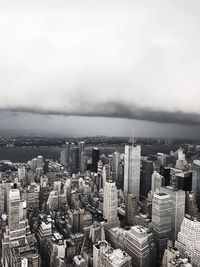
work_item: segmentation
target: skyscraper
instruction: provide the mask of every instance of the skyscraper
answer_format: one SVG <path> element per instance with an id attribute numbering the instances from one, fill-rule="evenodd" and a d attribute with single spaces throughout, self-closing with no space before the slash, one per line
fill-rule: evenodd
<path id="1" fill-rule="evenodd" d="M 119 168 L 120 158 L 120 153 L 118 152 L 114 152 L 112 155 L 112 177 L 113 181 L 117 182 L 118 180 L 118 175 L 119 171 L 118 173 Z"/>
<path id="2" fill-rule="evenodd" d="M 82 152 L 81 156 L 81 160 L 79 164 L 80 166 L 80 171 L 81 173 L 85 173 L 86 169 L 86 163 L 87 159 L 85 153 L 86 152 Z"/>
<path id="3" fill-rule="evenodd" d="M 79 168 L 81 171 L 82 172 L 86 171 L 85 170 L 84 166 L 85 164 L 84 165 L 85 157 L 85 142 L 82 141 L 78 143 L 79 151 L 79 166 L 80 164 Z"/>
<path id="4" fill-rule="evenodd" d="M 103 185 L 103 189 L 107 180 L 108 181 L 110 178 L 110 166 L 111 165 L 107 164 L 103 166 L 102 175 Z"/>
<path id="5" fill-rule="evenodd" d="M 21 167 L 23 168 L 18 168 L 18 176 L 20 182 L 22 180 L 25 179 L 26 175 L 26 172 L 25 167 Z"/>
<path id="6" fill-rule="evenodd" d="M 191 191 L 192 189 L 192 172 L 180 172 L 182 173 L 177 173 L 176 176 L 176 186 L 177 188 L 182 190 L 185 191 Z"/>
<path id="7" fill-rule="evenodd" d="M 103 217 L 107 220 L 108 224 L 114 227 L 114 226 L 118 225 L 119 221 L 117 213 L 118 203 L 118 197 L 117 190 L 115 182 L 109 181 L 105 183 L 104 192 L 103 211 Z"/>
<path id="8" fill-rule="evenodd" d="M 125 148 L 124 168 L 124 192 L 126 196 L 128 192 L 129 193 L 132 193 L 138 199 L 139 199 L 140 187 L 140 162 L 141 152 L 141 148 L 139 145 L 135 146 L 132 146 L 126 145 Z"/>
<path id="9" fill-rule="evenodd" d="M 62 150 L 60 154 L 60 163 L 64 166 L 66 166 L 66 155 L 65 150 Z"/>
<path id="10" fill-rule="evenodd" d="M 35 172 L 37 167 L 38 167 L 38 159 L 37 158 L 33 158 L 31 161 L 31 168 L 32 172 Z"/>
<path id="11" fill-rule="evenodd" d="M 197 205 L 200 212 L 200 160 L 194 160 L 192 168 L 192 191 L 195 193 L 196 197 Z"/>
<path id="12" fill-rule="evenodd" d="M 140 198 L 144 200 L 145 199 L 148 197 L 148 194 L 151 189 L 151 181 L 152 175 L 154 170 L 153 163 L 152 161 L 146 158 L 143 158 L 141 161 L 141 165 L 140 182 Z"/>
<path id="13" fill-rule="evenodd" d="M 81 160 L 81 154 L 85 152 L 85 143 L 86 142 L 82 141 L 78 143 L 79 151 L 79 160 Z"/>
<path id="14" fill-rule="evenodd" d="M 71 150 L 71 169 L 72 173 L 78 173 L 79 169 L 79 147 L 75 146 L 73 146 L 73 148 Z"/>
<path id="15" fill-rule="evenodd" d="M 166 154 L 162 153 L 157 153 L 158 159 L 162 167 L 163 166 L 166 164 Z"/>
<path id="16" fill-rule="evenodd" d="M 164 180 L 165 186 L 169 186 L 170 184 L 171 172 L 171 168 L 169 167 L 162 167 L 160 171 L 160 173 L 164 178 Z"/>
<path id="17" fill-rule="evenodd" d="M 172 211 L 171 216 L 171 234 L 170 239 L 174 241 L 175 241 L 176 238 L 180 229 L 182 222 L 184 218 L 185 212 L 185 191 L 179 190 L 172 188 L 174 187 L 161 187 L 161 192 L 162 192 L 169 195 L 171 202 Z"/>
<path id="18" fill-rule="evenodd" d="M 66 142 L 65 149 L 65 158 L 66 164 L 69 164 L 70 156 L 70 143 L 68 142 Z"/>
<path id="19" fill-rule="evenodd" d="M 9 193 L 8 208 L 8 224 L 10 231 L 15 230 L 17 230 L 19 228 L 20 216 L 20 193 L 18 189 L 11 189 Z"/>
<path id="20" fill-rule="evenodd" d="M 151 190 L 153 192 L 160 191 L 161 187 L 165 185 L 165 178 L 158 173 L 159 172 L 154 171 L 152 175 Z"/>
<path id="21" fill-rule="evenodd" d="M 38 156 L 37 161 L 37 167 L 42 168 L 43 168 L 43 163 L 44 165 L 43 160 L 43 156 Z"/>
<path id="22" fill-rule="evenodd" d="M 191 216 L 191 218 L 197 217 L 198 213 L 198 210 L 196 202 L 196 198 L 194 192 L 186 192 L 186 207 L 185 212 L 186 214 Z"/>
<path id="23" fill-rule="evenodd" d="M 100 157 L 100 153 L 98 148 L 93 148 L 92 151 L 92 170 L 93 172 L 97 172 L 98 162 Z"/>
<path id="24" fill-rule="evenodd" d="M 176 162 L 176 167 L 177 169 L 186 170 L 187 166 L 187 161 L 186 161 L 184 152 L 182 148 L 181 147 L 178 151 L 178 160 Z"/>
<path id="25" fill-rule="evenodd" d="M 1 217 L 4 212 L 5 208 L 5 194 L 4 189 L 0 188 L 0 215 Z"/>
<path id="26" fill-rule="evenodd" d="M 138 203 L 135 196 L 131 194 L 127 194 L 126 201 L 126 221 L 128 225 L 131 225 L 133 223 L 133 219 L 137 212 L 138 207 Z"/>
<path id="27" fill-rule="evenodd" d="M 5 231 L 2 240 L 2 258 L 3 266 L 11 266 L 10 264 L 12 256 L 12 252 L 11 251 L 13 247 L 16 247 L 16 243 L 17 244 L 21 246 L 28 245 L 27 242 L 27 236 L 31 234 L 29 226 L 28 221 L 25 217 L 26 212 L 25 205 L 25 201 L 21 201 L 20 195 L 20 191 L 17 189 L 12 189 L 9 191 L 8 200 L 8 225 L 5 229 Z M 14 263 L 12 266 L 16 266 Z"/>
<path id="28" fill-rule="evenodd" d="M 73 163 L 72 162 L 72 150 L 74 149 L 75 145 L 73 142 L 69 144 L 66 144 L 66 149 L 69 148 L 69 164 Z"/>
<path id="29" fill-rule="evenodd" d="M 154 230 L 155 237 L 155 241 L 157 246 L 157 259 L 159 264 L 161 263 L 164 252 L 167 247 L 167 244 L 171 230 L 171 215 L 172 213 L 170 196 L 164 193 L 154 193 L 154 195 L 152 203 L 152 223 Z"/>

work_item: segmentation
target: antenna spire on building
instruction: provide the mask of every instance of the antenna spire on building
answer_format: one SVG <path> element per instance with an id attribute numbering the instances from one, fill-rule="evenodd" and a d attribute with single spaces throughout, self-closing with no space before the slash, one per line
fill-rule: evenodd
<path id="1" fill-rule="evenodd" d="M 134 127 L 132 130 L 132 146 L 134 146 Z"/>

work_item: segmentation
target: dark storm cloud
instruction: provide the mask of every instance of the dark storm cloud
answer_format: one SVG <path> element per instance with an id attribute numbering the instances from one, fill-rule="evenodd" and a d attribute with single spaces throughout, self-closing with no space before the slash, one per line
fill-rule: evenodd
<path id="1" fill-rule="evenodd" d="M 170 112 L 159 110 L 147 109 L 134 106 L 122 103 L 108 102 L 104 104 L 97 104 L 93 106 L 91 103 L 82 103 L 79 108 L 73 109 L 69 112 L 61 111 L 62 110 L 56 111 L 33 108 L 25 108 L 21 107 L 6 109 L 0 109 L 0 110 L 5 111 L 10 111 L 14 113 L 29 113 L 45 115 L 52 115 L 75 116 L 101 117 L 119 118 L 143 120 L 161 123 L 181 124 L 186 125 L 200 125 L 200 115 L 193 113 L 185 113 L 180 111 L 174 112 Z"/>

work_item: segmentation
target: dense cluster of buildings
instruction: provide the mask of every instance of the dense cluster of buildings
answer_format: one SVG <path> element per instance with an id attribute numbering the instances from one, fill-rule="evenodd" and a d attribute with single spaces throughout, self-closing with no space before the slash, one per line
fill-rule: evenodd
<path id="1" fill-rule="evenodd" d="M 181 148 L 169 155 L 161 153 L 142 158 L 140 145 L 133 143 L 125 146 L 124 153 L 115 152 L 111 155 L 101 155 L 99 148 L 93 148 L 89 157 L 85 152 L 85 142 L 81 141 L 77 143 L 67 142 L 61 154 L 60 162 L 55 162 L 39 156 L 26 163 L 18 163 L 6 162 L 10 168 L 0 173 L 0 229 L 1 243 L 0 247 L 1 261 L 1 267 L 46 267 L 63 267 L 68 266 L 93 267 L 149 267 L 158 266 L 171 267 L 175 266 L 200 267 L 200 161 L 197 156 L 187 158 L 190 145 L 187 152 Z"/>

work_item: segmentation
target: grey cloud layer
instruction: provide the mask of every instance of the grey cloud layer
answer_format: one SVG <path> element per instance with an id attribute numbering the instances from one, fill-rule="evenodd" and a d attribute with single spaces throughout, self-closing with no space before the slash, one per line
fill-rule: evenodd
<path id="1" fill-rule="evenodd" d="M 45 1 L 8 1 L 0 2 L 0 25 L 4 25 L 0 30 L 0 110 L 6 110 L 32 113 L 89 116 L 99 116 L 146 120 L 158 122 L 200 125 L 200 92 L 199 88 L 200 80 L 199 72 L 200 66 L 200 0 L 195 0 L 191 3 L 187 0 L 169 0 L 164 2 L 159 0 L 131 1 L 103 1 L 81 0 L 73 1 Z"/>
<path id="2" fill-rule="evenodd" d="M 93 106 L 88 104 L 89 109 L 84 109 L 84 105 L 78 111 L 77 109 L 69 111 L 68 112 L 59 110 L 60 111 L 56 111 L 41 109 L 29 108 L 25 108 L 19 107 L 7 109 L 0 109 L 2 111 L 10 111 L 16 113 L 30 113 L 44 115 L 53 115 L 74 116 L 103 117 L 118 118 L 133 119 L 149 121 L 161 123 L 167 123 L 189 125 L 200 125 L 200 115 L 193 113 L 184 113 L 179 111 L 175 112 L 168 112 L 160 110 L 155 110 L 142 108 L 126 105 L 123 103 L 116 103 L 108 102 L 104 104 L 100 104 Z"/>

